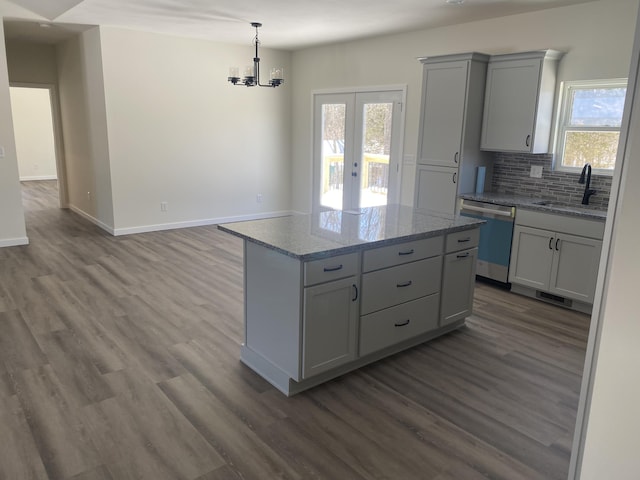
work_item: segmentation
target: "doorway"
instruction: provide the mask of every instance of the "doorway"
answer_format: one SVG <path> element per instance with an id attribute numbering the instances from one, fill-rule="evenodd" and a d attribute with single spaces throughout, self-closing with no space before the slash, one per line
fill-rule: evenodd
<path id="1" fill-rule="evenodd" d="M 62 140 L 56 90 L 54 85 L 44 84 L 12 84 L 10 88 L 10 95 L 20 182 L 46 182 L 55 184 L 58 193 L 56 202 L 61 209 L 66 206 L 65 172 L 62 151 Z"/>
<path id="2" fill-rule="evenodd" d="M 400 169 L 404 119 L 402 114 L 405 94 L 404 89 L 391 89 L 370 91 L 323 93 L 314 93 L 314 194 L 313 203 L 314 209 L 354 210 L 359 208 L 398 203 Z"/>

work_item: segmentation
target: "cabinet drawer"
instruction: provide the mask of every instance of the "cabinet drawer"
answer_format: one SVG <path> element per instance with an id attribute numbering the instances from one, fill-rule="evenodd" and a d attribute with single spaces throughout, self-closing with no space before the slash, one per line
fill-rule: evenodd
<path id="1" fill-rule="evenodd" d="M 363 356 L 437 328 L 438 322 L 439 294 L 435 294 L 361 317 L 360 324 L 359 355 Z"/>
<path id="2" fill-rule="evenodd" d="M 306 262 L 304 265 L 304 285 L 309 286 L 355 275 L 358 273 L 358 265 L 359 253 L 356 252 L 348 254 L 336 256 Z"/>
<path id="3" fill-rule="evenodd" d="M 535 211 L 523 209 L 517 209 L 516 214 L 516 225 L 520 225 L 580 236 L 602 240 L 604 233 L 605 222 L 603 221 L 589 219 L 558 214 Z"/>
<path id="4" fill-rule="evenodd" d="M 439 292 L 441 279 L 442 257 L 438 256 L 432 258 L 393 267 L 364 274 L 362 283 L 361 311 L 363 315 L 380 310 L 424 296 Z"/>
<path id="5" fill-rule="evenodd" d="M 436 256 L 442 253 L 443 243 L 443 236 L 424 239 L 376 248 L 365 251 L 363 255 L 363 271 L 368 272 L 427 258 Z"/>
<path id="6" fill-rule="evenodd" d="M 466 249 L 477 247 L 479 242 L 480 232 L 480 228 L 474 228 L 476 229 L 467 230 L 454 233 L 448 234 L 446 238 L 446 253 L 454 252 Z"/>

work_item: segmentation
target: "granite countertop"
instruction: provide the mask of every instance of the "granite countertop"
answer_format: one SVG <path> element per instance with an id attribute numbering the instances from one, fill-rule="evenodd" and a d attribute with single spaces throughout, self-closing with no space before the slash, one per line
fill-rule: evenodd
<path id="1" fill-rule="evenodd" d="M 587 205 L 578 204 L 570 204 L 565 202 L 549 199 L 487 192 L 480 194 L 472 193 L 459 195 L 459 197 L 468 200 L 508 206 L 513 206 L 519 208 L 563 215 L 580 217 L 588 219 L 606 221 L 607 210 Z"/>
<path id="2" fill-rule="evenodd" d="M 373 247 L 425 238 L 470 229 L 478 226 L 485 222 L 473 218 L 421 212 L 411 207 L 396 205 L 363 208 L 353 212 L 332 210 L 313 213 L 217 225 L 220 230 L 275 250 L 297 259 L 306 260 L 357 251 L 365 246 Z"/>

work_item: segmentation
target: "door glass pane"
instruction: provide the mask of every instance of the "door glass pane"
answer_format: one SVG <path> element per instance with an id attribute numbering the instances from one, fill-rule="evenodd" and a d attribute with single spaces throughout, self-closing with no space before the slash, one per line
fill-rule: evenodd
<path id="1" fill-rule="evenodd" d="M 363 106 L 363 126 L 361 167 L 360 172 L 360 207 L 367 207 L 387 204 L 389 172 L 389 161 L 391 150 L 391 136 L 393 103 L 368 103 Z"/>
<path id="2" fill-rule="evenodd" d="M 336 209 L 342 209 L 343 201 L 344 173 L 344 156 L 345 134 L 346 104 L 322 104 L 322 111 L 321 169 L 321 192 L 320 205 Z"/>

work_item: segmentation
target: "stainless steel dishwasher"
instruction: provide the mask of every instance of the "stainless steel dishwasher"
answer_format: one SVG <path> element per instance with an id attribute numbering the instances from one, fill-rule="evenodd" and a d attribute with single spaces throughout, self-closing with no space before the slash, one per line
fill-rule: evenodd
<path id="1" fill-rule="evenodd" d="M 487 222 L 480 227 L 480 239 L 478 249 L 477 275 L 508 285 L 508 274 L 515 215 L 515 207 L 462 199 L 460 206 L 460 215 L 481 219 Z"/>

